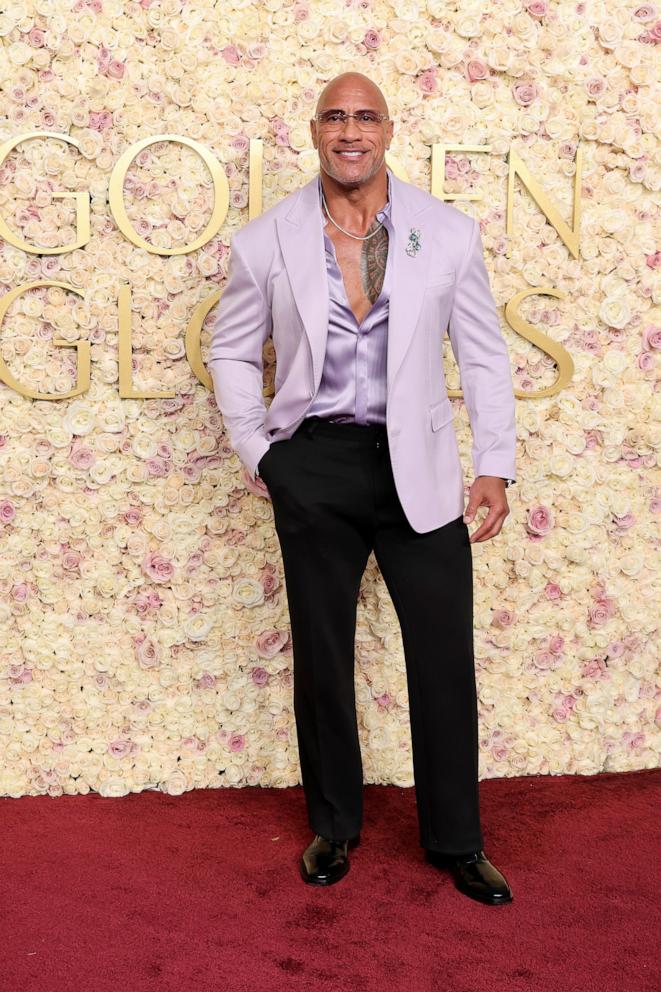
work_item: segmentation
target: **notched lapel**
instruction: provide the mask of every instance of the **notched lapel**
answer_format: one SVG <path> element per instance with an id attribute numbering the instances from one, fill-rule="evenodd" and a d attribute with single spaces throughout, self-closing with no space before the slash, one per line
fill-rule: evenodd
<path id="1" fill-rule="evenodd" d="M 430 211 L 425 207 L 417 209 L 409 203 L 405 183 L 393 177 L 392 190 L 392 207 L 391 211 L 394 233 L 394 243 L 389 249 L 394 251 L 390 299 L 387 361 L 387 388 L 389 393 L 413 336 L 420 312 L 433 252 L 434 242 Z M 407 254 L 406 249 L 412 229 L 419 232 L 420 249 L 413 255 Z"/>
<path id="2" fill-rule="evenodd" d="M 321 376 L 327 337 L 330 304 L 321 214 L 319 203 L 317 180 L 315 178 L 304 186 L 289 212 L 285 216 L 278 218 L 276 223 L 280 247 L 295 301 L 309 343 L 312 356 L 314 387 L 316 388 Z"/>

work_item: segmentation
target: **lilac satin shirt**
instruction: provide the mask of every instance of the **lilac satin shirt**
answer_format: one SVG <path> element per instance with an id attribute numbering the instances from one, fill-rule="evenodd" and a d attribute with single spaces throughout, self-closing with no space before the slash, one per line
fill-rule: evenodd
<path id="1" fill-rule="evenodd" d="M 344 422 L 356 422 L 361 424 L 386 423 L 386 365 L 391 263 L 392 253 L 389 249 L 382 291 L 359 326 L 349 304 L 334 245 L 327 232 L 329 223 L 321 204 L 321 181 L 319 180 L 319 200 L 324 223 L 324 237 L 330 300 L 328 335 L 323 369 L 318 392 L 307 412 L 306 417 L 314 415 Z M 388 203 L 375 217 L 387 228 L 390 248 L 393 232 L 390 210 L 391 206 L 391 178 L 388 170 Z"/>

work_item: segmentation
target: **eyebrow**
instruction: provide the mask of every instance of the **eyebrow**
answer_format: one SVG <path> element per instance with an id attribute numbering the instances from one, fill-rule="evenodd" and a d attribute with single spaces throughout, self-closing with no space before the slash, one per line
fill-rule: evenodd
<path id="1" fill-rule="evenodd" d="M 343 108 L 325 108 L 321 110 L 320 109 L 319 113 L 327 113 L 348 112 Z M 377 113 L 381 113 L 381 112 L 372 107 L 363 107 L 353 112 L 356 113 L 361 113 L 367 111 Z"/>

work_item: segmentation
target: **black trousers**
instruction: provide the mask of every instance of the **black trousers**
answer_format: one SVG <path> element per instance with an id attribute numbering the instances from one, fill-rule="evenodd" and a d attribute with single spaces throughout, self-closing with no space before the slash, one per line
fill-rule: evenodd
<path id="1" fill-rule="evenodd" d="M 473 647 L 473 590 L 472 555 L 468 529 L 461 516 L 439 528 L 420 535 L 406 520 L 394 483 L 385 426 L 334 422 L 316 417 L 305 418 L 290 439 L 273 443 L 258 465 L 269 491 L 282 555 L 290 618 L 294 669 L 294 705 L 301 771 L 310 827 L 316 833 L 338 840 L 355 836 L 361 830 L 363 811 L 363 774 L 355 705 L 354 662 L 357 603 L 362 576 L 372 549 L 393 602 L 401 629 L 407 674 L 413 762 L 420 842 L 427 849 L 460 854 L 484 847 L 479 814 L 477 701 Z"/>

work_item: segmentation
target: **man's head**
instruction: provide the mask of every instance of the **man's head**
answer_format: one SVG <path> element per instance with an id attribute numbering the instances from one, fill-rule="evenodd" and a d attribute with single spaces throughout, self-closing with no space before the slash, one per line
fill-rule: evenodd
<path id="1" fill-rule="evenodd" d="M 389 148 L 393 131 L 393 121 L 380 119 L 375 125 L 361 128 L 356 118 L 348 118 L 344 124 L 338 126 L 337 122 L 323 123 L 318 120 L 319 115 L 332 110 L 343 111 L 349 114 L 357 114 L 360 110 L 388 116 L 388 108 L 384 95 L 376 84 L 360 72 L 345 72 L 326 83 L 318 98 L 315 117 L 310 121 L 313 144 L 319 153 L 320 168 L 342 186 L 353 187 L 365 184 L 385 167 L 385 152 Z"/>

